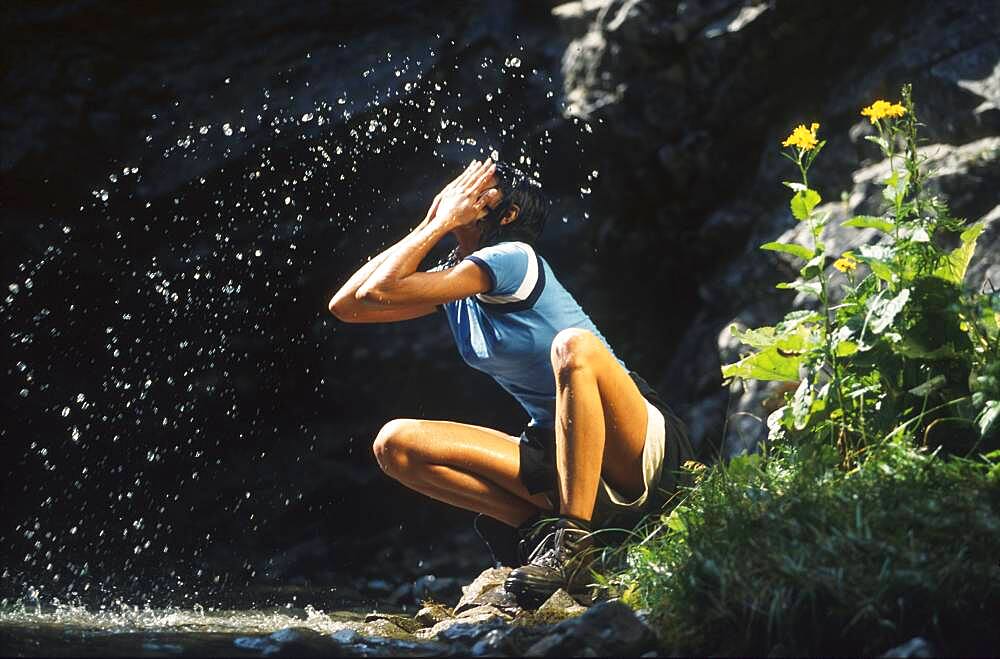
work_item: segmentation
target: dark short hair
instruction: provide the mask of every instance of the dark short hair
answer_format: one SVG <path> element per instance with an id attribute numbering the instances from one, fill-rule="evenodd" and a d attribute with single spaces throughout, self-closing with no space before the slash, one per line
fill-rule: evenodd
<path id="1" fill-rule="evenodd" d="M 540 182 L 512 165 L 504 162 L 497 162 L 496 169 L 497 188 L 501 191 L 503 198 L 496 208 L 491 209 L 483 220 L 485 224 L 479 247 L 510 241 L 522 241 L 533 245 L 541 235 L 550 211 L 551 202 L 543 192 Z M 520 209 L 514 221 L 501 225 L 500 220 L 514 204 Z"/>

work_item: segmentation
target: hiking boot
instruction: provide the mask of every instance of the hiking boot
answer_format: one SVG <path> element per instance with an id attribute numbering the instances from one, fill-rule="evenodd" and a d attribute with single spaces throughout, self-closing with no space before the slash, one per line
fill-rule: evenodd
<path id="1" fill-rule="evenodd" d="M 522 566 L 528 563 L 531 555 L 546 536 L 553 531 L 552 526 L 560 519 L 551 515 L 545 516 L 538 514 L 520 525 L 516 531 L 518 539 L 517 546 L 517 561 L 512 567 Z"/>
<path id="2" fill-rule="evenodd" d="M 584 590 L 589 580 L 589 567 L 593 561 L 593 542 L 589 525 L 579 520 L 561 517 L 549 528 L 549 532 L 529 556 L 526 564 L 511 571 L 505 582 L 505 589 L 514 595 L 519 605 L 525 608 L 536 608 L 543 603 L 554 593 L 561 588 L 572 594 Z"/>
<path id="3" fill-rule="evenodd" d="M 514 567 L 524 565 L 535 548 L 548 532 L 557 518 L 543 517 L 541 513 L 535 514 L 515 529 L 484 514 L 480 513 L 474 520 L 474 528 L 490 553 L 494 566 L 504 565 Z"/>

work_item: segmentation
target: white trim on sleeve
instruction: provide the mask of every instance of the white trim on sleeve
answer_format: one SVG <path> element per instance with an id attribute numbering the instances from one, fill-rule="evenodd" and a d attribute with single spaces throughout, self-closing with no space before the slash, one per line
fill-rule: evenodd
<path id="1" fill-rule="evenodd" d="M 532 247 L 526 243 L 519 242 L 514 243 L 527 254 L 528 258 L 527 271 L 519 287 L 512 294 L 491 296 L 492 295 L 477 294 L 476 298 L 481 301 L 492 304 L 504 304 L 514 302 L 520 302 L 528 299 L 537 284 L 539 275 L 538 268 L 538 261 Z"/>

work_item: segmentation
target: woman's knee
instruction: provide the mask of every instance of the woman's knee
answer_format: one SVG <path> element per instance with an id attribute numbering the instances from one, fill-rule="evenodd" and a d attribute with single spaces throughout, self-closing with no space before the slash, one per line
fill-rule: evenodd
<path id="1" fill-rule="evenodd" d="M 592 366 L 599 357 L 603 345 L 597 337 L 590 331 L 579 328 L 568 328 L 557 333 L 553 340 L 551 347 L 551 358 L 553 370 L 557 377 L 566 376 L 574 371 Z"/>
<path id="2" fill-rule="evenodd" d="M 411 440 L 420 422 L 414 419 L 393 419 L 385 424 L 378 433 L 373 443 L 373 450 L 376 460 L 383 471 L 390 475 L 401 473 L 410 465 L 411 459 L 409 448 L 411 444 Z"/>

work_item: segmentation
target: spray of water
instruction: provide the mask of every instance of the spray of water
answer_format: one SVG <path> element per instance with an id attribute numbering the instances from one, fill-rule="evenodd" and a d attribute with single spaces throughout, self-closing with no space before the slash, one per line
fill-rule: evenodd
<path id="1" fill-rule="evenodd" d="M 125 601 L 190 606 L 261 579 L 268 566 L 237 551 L 277 532 L 272 521 L 294 508 L 303 516 L 327 516 L 340 502 L 304 491 L 301 474 L 320 483 L 330 477 L 316 456 L 324 439 L 318 429 L 335 426 L 347 393 L 334 375 L 351 363 L 353 346 L 336 342 L 336 323 L 324 312 L 332 272 L 344 273 L 361 256 L 399 238 L 433 195 L 468 159 L 490 155 L 514 162 L 544 183 L 556 177 L 573 198 L 568 209 L 582 209 L 599 173 L 582 156 L 591 125 L 562 117 L 556 83 L 516 46 L 505 57 L 456 62 L 430 50 L 421 56 L 385 54 L 359 71 L 342 73 L 344 91 L 330 94 L 278 79 L 231 116 L 204 122 L 184 122 L 181 98 L 145 142 L 145 156 L 111 167 L 76 214 L 43 224 L 37 253 L 24 255 L 0 300 L 0 318 L 7 341 L 7 401 L 2 437 L 12 458 L 6 469 L 2 606 L 9 621 L 38 624 L 38 616 L 103 616 L 91 626 L 214 626 L 204 618 L 176 610 L 136 609 Z M 475 90 L 453 83 L 456 67 L 478 67 Z M 583 169 L 553 173 L 546 168 L 565 166 L 567 151 Z M 287 627 L 287 621 L 266 619 L 258 628 Z M 120 602 L 95 611 L 94 603 Z"/>

